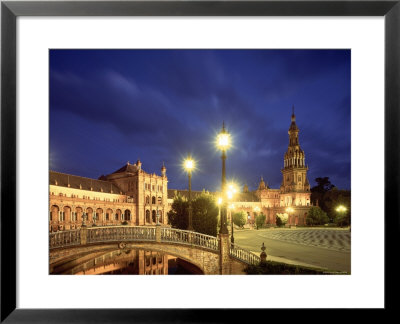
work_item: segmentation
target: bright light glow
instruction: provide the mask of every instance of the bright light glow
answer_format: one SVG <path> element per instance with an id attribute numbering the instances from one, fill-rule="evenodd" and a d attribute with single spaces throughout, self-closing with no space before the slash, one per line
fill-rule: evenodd
<path id="1" fill-rule="evenodd" d="M 227 185 L 227 189 L 226 194 L 229 200 L 231 200 L 236 193 L 238 192 L 237 185 L 234 183 L 232 182 Z"/>
<path id="2" fill-rule="evenodd" d="M 338 212 L 346 212 L 347 210 L 347 208 L 345 206 L 341 205 L 337 207 L 336 210 Z"/>
<path id="3" fill-rule="evenodd" d="M 224 150 L 228 149 L 231 145 L 230 135 L 227 133 L 219 133 L 217 137 L 217 146 L 220 150 Z"/>
<path id="4" fill-rule="evenodd" d="M 189 172 L 193 170 L 195 167 L 195 163 L 193 159 L 189 158 L 184 161 L 184 166 L 185 170 Z"/>
<path id="5" fill-rule="evenodd" d="M 234 209 L 235 208 L 234 204 L 230 204 L 229 207 L 229 209 Z"/>
<path id="6" fill-rule="evenodd" d="M 260 210 L 260 208 L 259 207 L 255 207 L 254 210 L 255 212 L 259 212 Z"/>
<path id="7" fill-rule="evenodd" d="M 222 204 L 222 199 L 220 196 L 217 201 L 217 204 L 220 205 Z"/>
<path id="8" fill-rule="evenodd" d="M 294 212 L 294 209 L 290 207 L 288 207 L 287 209 L 286 207 L 286 212 L 290 213 Z"/>

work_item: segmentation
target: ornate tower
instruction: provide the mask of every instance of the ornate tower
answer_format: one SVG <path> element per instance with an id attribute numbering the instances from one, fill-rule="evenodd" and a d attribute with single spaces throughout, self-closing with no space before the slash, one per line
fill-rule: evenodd
<path id="1" fill-rule="evenodd" d="M 294 112 L 294 105 L 291 120 L 291 124 L 288 132 L 289 136 L 289 144 L 288 149 L 284 156 L 284 167 L 281 171 L 283 176 L 282 183 L 280 188 L 281 192 L 281 199 L 280 206 L 308 206 L 310 203 L 310 186 L 307 177 L 308 166 L 305 163 L 305 156 L 304 151 L 300 148 L 298 135 L 299 133 L 299 129 L 296 124 L 296 118 Z"/>

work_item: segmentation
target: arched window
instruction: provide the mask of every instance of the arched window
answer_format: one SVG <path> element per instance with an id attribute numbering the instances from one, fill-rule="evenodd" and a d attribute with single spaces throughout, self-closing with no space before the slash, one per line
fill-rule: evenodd
<path id="1" fill-rule="evenodd" d="M 150 211 L 148 210 L 146 210 L 146 223 L 150 223 Z"/>
<path id="2" fill-rule="evenodd" d="M 163 223 L 162 212 L 163 211 L 159 211 L 159 222 L 162 223 Z"/>
<path id="3" fill-rule="evenodd" d="M 152 212 L 152 222 L 156 222 L 156 212 L 154 209 Z"/>
<path id="4" fill-rule="evenodd" d="M 149 204 L 150 203 L 150 199 L 149 196 L 146 196 L 146 202 L 144 203 Z"/>
<path id="5" fill-rule="evenodd" d="M 156 204 L 156 200 L 155 196 L 152 196 L 152 204 Z"/>

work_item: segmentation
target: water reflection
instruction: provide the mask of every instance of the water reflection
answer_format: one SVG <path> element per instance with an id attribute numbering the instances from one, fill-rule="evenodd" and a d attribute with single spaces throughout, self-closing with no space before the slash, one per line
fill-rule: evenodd
<path id="1" fill-rule="evenodd" d="M 65 262 L 54 267 L 51 274 L 95 275 L 162 275 L 199 274 L 203 272 L 197 267 L 177 257 L 163 253 L 155 251 L 136 249 L 122 249 L 105 252 L 96 252 L 87 254 Z"/>

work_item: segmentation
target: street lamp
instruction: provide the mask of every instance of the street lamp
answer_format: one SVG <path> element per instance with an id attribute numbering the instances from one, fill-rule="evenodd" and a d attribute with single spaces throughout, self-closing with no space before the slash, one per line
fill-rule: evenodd
<path id="1" fill-rule="evenodd" d="M 192 214 L 191 195 L 191 177 L 192 171 L 195 167 L 195 161 L 190 157 L 188 157 L 188 158 L 184 160 L 184 168 L 187 172 L 188 173 L 189 187 L 189 200 L 188 198 L 189 204 L 189 218 L 188 229 L 189 231 L 193 231 L 194 230 L 192 224 Z"/>
<path id="2" fill-rule="evenodd" d="M 226 151 L 230 148 L 231 144 L 230 135 L 225 129 L 224 123 L 223 123 L 221 132 L 218 134 L 216 144 L 218 149 L 222 151 L 221 160 L 222 158 L 222 171 L 221 186 L 221 190 L 224 194 L 226 187 L 226 169 L 225 165 L 226 157 Z M 221 221 L 220 234 L 228 234 L 227 221 L 227 202 L 225 199 L 222 203 L 221 217 Z"/>
<path id="3" fill-rule="evenodd" d="M 218 217 L 220 223 L 221 221 L 221 207 L 222 201 L 223 201 L 221 197 L 218 197 L 217 201 L 218 209 Z"/>
<path id="4" fill-rule="evenodd" d="M 347 209 L 345 206 L 341 205 L 339 205 L 336 209 L 336 210 L 340 215 L 344 214 L 343 215 L 346 213 Z"/>
<path id="5" fill-rule="evenodd" d="M 231 200 L 236 192 L 237 192 L 237 187 L 234 183 L 230 183 L 228 186 L 227 195 L 228 200 Z M 232 205 L 229 205 L 230 212 L 231 228 L 231 242 L 233 245 L 234 241 L 234 231 L 232 213 L 232 209 L 234 209 L 234 204 L 230 204 Z"/>

